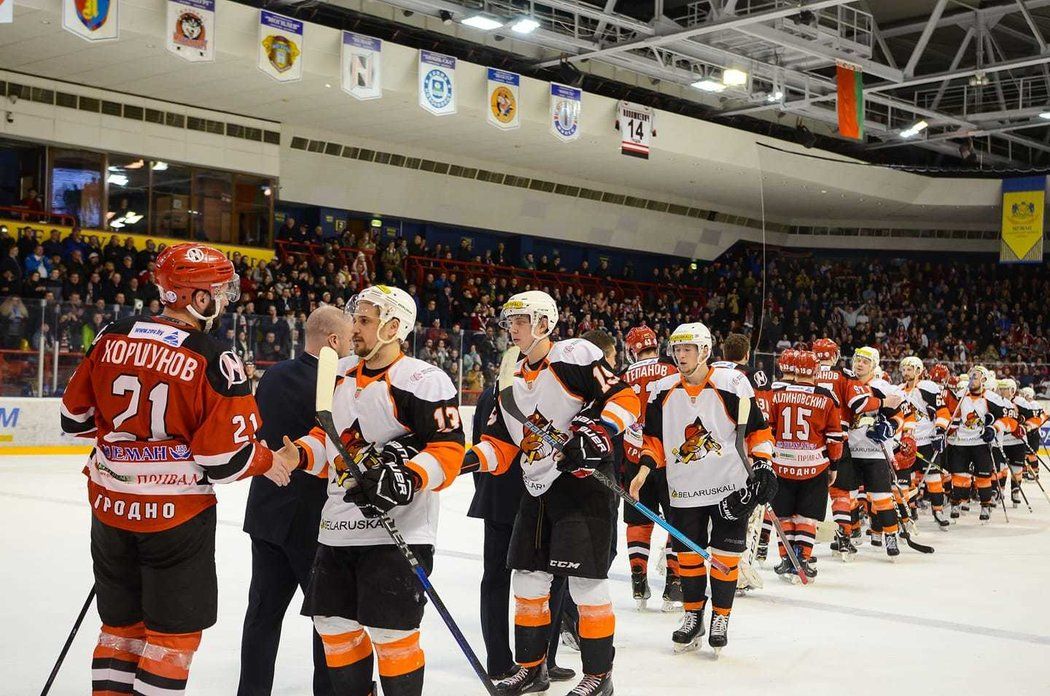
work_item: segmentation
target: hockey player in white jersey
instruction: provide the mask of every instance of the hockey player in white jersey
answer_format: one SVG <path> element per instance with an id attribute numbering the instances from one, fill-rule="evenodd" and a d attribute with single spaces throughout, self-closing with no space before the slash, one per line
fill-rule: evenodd
<path id="1" fill-rule="evenodd" d="M 959 519 L 963 501 L 968 498 L 972 475 L 976 485 L 981 507 L 980 522 L 989 522 L 992 507 L 994 466 L 992 448 L 998 433 L 1014 430 L 1017 422 L 1008 415 L 1006 401 L 989 388 L 996 386 L 988 384 L 988 371 L 982 366 L 974 366 L 968 374 L 968 387 L 960 397 L 956 415 L 949 431 L 949 464 L 953 480 L 953 497 L 950 518 Z"/>
<path id="2" fill-rule="evenodd" d="M 389 696 L 418 696 L 423 693 L 424 655 L 419 644 L 419 629 L 426 599 L 413 572 L 376 517 L 387 512 L 428 573 L 432 570 L 439 506 L 437 491 L 449 486 L 458 474 L 465 447 L 454 385 L 441 369 L 402 353 L 401 343 L 415 326 L 415 301 L 402 289 L 379 285 L 363 290 L 348 303 L 346 311 L 353 319 L 352 339 L 355 355 L 342 359 L 332 409 L 335 425 L 348 452 L 361 460 L 363 486 L 356 485 L 346 463 L 320 427 L 298 440 L 301 468 L 329 479 L 328 496 L 321 517 L 318 551 L 307 586 L 302 614 L 311 616 L 323 642 L 334 692 L 347 696 L 374 696 L 373 663 L 375 653 L 383 693 Z"/>
<path id="3" fill-rule="evenodd" d="M 770 463 L 773 440 L 747 376 L 736 369 L 708 366 L 713 342 L 708 328 L 700 323 L 681 324 L 670 337 L 668 345 L 679 371 L 658 381 L 646 409 L 640 470 L 629 488 L 635 497 L 652 469 L 665 468 L 670 500 L 670 522 L 728 568 L 728 573 L 711 568 L 710 596 L 712 609 L 709 643 L 717 652 L 727 644 L 728 624 L 737 584 L 739 559 L 744 549 L 748 520 L 755 505 L 768 505 L 777 491 L 777 478 Z M 704 612 L 707 601 L 708 572 L 702 557 L 675 540 L 682 580 L 685 617 L 671 637 L 676 653 L 695 649 L 704 631 Z M 749 419 L 745 426 L 747 453 L 754 469 L 750 480 L 736 448 L 737 415 L 742 398 L 751 402 Z"/>
<path id="4" fill-rule="evenodd" d="M 579 609 L 580 650 L 584 675 L 569 696 L 607 696 L 613 693 L 612 681 L 614 617 L 607 577 L 611 543 L 615 534 L 613 493 L 589 475 L 597 469 L 613 481 L 613 437 L 635 422 L 641 406 L 632 388 L 612 371 L 598 347 L 582 339 L 550 340 L 559 315 L 553 299 L 542 291 L 529 291 L 513 295 L 503 306 L 501 319 L 521 355 L 510 390 L 521 415 L 565 444 L 560 453 L 506 411 L 503 393 L 479 443 L 466 454 L 463 467 L 501 475 L 519 454 L 526 490 L 518 511 L 508 555 L 515 601 L 515 659 L 519 666 L 517 673 L 495 685 L 500 694 L 544 693 L 549 686 L 545 657 L 551 622 L 549 599 L 553 575 L 567 576 L 569 591 Z"/>
<path id="5" fill-rule="evenodd" d="M 920 457 L 910 457 L 916 460 L 909 468 L 897 468 L 898 482 L 912 493 L 923 480 L 930 498 L 933 517 L 941 529 L 945 529 L 951 524 L 943 511 L 943 483 L 940 468 L 926 464 L 933 460 L 937 447 L 943 447 L 943 441 L 951 415 L 947 410 L 941 386 L 924 376 L 925 368 L 921 359 L 916 356 L 908 356 L 900 361 L 900 369 L 903 381 L 900 387 L 905 396 L 905 404 L 915 418 L 905 421 L 901 445 L 903 451 L 913 446 Z"/>
<path id="6" fill-rule="evenodd" d="M 901 390 L 878 376 L 880 356 L 877 349 L 863 346 L 855 351 L 852 362 L 855 379 L 848 382 L 847 401 L 842 407 L 848 412 L 848 442 L 858 482 L 864 487 L 871 510 L 871 539 L 874 546 L 885 544 L 886 551 L 891 560 L 899 555 L 898 533 L 898 518 L 892 491 L 891 471 L 886 462 L 884 444 L 892 439 L 902 427 L 905 419 L 899 408 L 905 397 Z"/>
<path id="7" fill-rule="evenodd" d="M 1017 507 L 1020 503 L 1020 486 L 1025 469 L 1028 452 L 1026 441 L 1030 430 L 1039 428 L 1039 404 L 1031 402 L 1018 394 L 1016 381 L 1009 378 L 998 380 L 998 393 L 1007 403 L 1007 415 L 1017 423 L 1012 430 L 1003 432 L 1000 437 L 1002 452 L 1009 467 L 1011 478 L 1010 494 L 1012 507 Z"/>

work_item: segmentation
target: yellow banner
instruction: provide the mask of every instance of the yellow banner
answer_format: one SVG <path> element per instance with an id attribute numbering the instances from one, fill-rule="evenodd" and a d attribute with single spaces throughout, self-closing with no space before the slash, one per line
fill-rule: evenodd
<path id="1" fill-rule="evenodd" d="M 147 240 L 153 240 L 158 246 L 162 244 L 170 246 L 191 240 L 171 238 L 152 235 L 107 233 L 97 230 L 81 229 L 81 238 L 88 243 L 92 237 L 98 237 L 101 247 L 107 243 L 110 237 L 116 237 L 123 245 L 124 239 L 131 237 L 134 241 L 136 250 L 142 250 Z M 18 238 L 24 229 L 30 229 L 41 243 L 50 237 L 51 231 L 58 230 L 63 240 L 71 233 L 71 228 L 67 226 L 13 220 L 0 218 L 0 226 L 7 227 L 10 235 L 14 238 Z M 206 242 L 202 242 L 221 251 L 230 259 L 236 253 L 248 258 L 251 265 L 259 261 L 271 262 L 274 257 L 274 251 L 270 249 Z"/>
<path id="2" fill-rule="evenodd" d="M 1032 190 L 1008 191 L 1004 185 L 1002 204 L 1000 262 L 1039 262 L 1042 258 L 1042 243 L 1044 227 L 1045 201 L 1045 191 L 1042 187 Z"/>

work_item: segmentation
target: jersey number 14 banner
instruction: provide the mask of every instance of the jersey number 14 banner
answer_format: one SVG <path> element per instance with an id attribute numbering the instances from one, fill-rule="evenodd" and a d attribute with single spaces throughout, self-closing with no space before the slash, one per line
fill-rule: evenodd
<path id="1" fill-rule="evenodd" d="M 650 149 L 652 138 L 656 135 L 653 118 L 654 114 L 651 108 L 623 101 L 619 101 L 617 112 L 617 127 L 621 133 L 621 154 L 645 159 L 649 158 Z"/>

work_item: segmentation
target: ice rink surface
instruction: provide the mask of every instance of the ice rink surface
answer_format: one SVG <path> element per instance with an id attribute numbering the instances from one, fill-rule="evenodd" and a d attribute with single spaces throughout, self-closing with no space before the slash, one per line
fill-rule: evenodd
<path id="1" fill-rule="evenodd" d="M 1010 525 L 997 508 L 989 526 L 979 526 L 974 512 L 943 534 L 924 517 L 920 540 L 936 547 L 936 554 L 924 557 L 904 547 L 899 562 L 890 564 L 881 551 L 865 546 L 850 565 L 829 556 L 826 543 L 817 548 L 819 577 L 811 587 L 792 586 L 775 577 L 769 566 L 761 570 L 766 588 L 736 600 L 727 647 L 716 662 L 706 644 L 700 652 L 674 656 L 669 640 L 680 616 L 636 611 L 629 590 L 627 562 L 623 544 L 614 565 L 612 588 L 617 612 L 615 686 L 618 695 L 695 694 L 700 689 L 743 695 L 840 694 L 992 694 L 1006 688 L 1013 695 L 1050 693 L 1050 505 L 1033 483 L 1025 488 L 1035 512 L 1010 508 Z M 89 516 L 80 456 L 0 457 L 0 695 L 38 694 L 92 582 L 88 544 Z M 250 544 L 240 527 L 248 485 L 243 482 L 219 488 L 218 528 L 219 622 L 207 631 L 192 666 L 188 694 L 224 696 L 236 694 L 241 626 L 250 575 Z M 482 525 L 464 516 L 474 487 L 467 477 L 444 492 L 434 584 L 484 662 L 478 615 L 478 586 L 481 573 Z M 426 695 L 484 694 L 437 614 L 428 607 L 421 638 L 427 655 Z M 311 662 L 308 619 L 298 616 L 300 594 L 287 615 L 273 694 L 309 694 Z M 52 694 L 81 695 L 89 693 L 90 659 L 99 621 L 93 609 L 76 639 Z M 558 662 L 579 670 L 579 655 L 562 647 Z M 553 686 L 549 694 L 567 694 L 572 682 Z M 657 595 L 663 582 L 651 567 L 651 582 Z"/>

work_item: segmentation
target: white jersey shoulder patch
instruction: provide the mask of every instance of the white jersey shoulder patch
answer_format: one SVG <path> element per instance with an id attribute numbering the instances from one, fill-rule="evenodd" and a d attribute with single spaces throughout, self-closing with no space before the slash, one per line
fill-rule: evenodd
<path id="1" fill-rule="evenodd" d="M 454 385 L 448 375 L 438 367 L 419 359 L 406 356 L 396 363 L 391 369 L 389 375 L 391 385 L 397 388 L 410 393 L 425 401 L 437 402 L 454 398 L 456 393 Z"/>
<path id="2" fill-rule="evenodd" d="M 578 365 L 587 365 L 603 359 L 604 355 L 599 348 L 589 341 L 577 338 L 558 341 L 553 344 L 548 356 L 549 363 L 560 362 Z"/>

